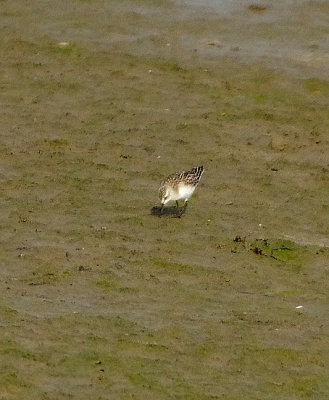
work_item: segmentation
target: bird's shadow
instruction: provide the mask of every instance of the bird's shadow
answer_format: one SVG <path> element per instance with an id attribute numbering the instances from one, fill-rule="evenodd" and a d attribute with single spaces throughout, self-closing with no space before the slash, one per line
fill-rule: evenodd
<path id="1" fill-rule="evenodd" d="M 186 209 L 186 207 L 181 207 L 177 208 L 176 206 L 163 207 L 162 210 L 160 206 L 155 206 L 151 208 L 151 215 L 161 217 L 171 217 L 180 218 L 184 213 Z"/>

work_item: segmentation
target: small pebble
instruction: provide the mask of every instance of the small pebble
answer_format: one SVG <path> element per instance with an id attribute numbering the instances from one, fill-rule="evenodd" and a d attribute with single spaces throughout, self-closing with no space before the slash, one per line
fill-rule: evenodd
<path id="1" fill-rule="evenodd" d="M 273 150 L 278 151 L 282 151 L 284 150 L 286 146 L 286 142 L 285 141 L 282 137 L 278 136 L 273 136 L 270 143 L 270 148 Z"/>
<path id="2" fill-rule="evenodd" d="M 78 268 L 78 271 L 81 271 L 79 272 L 84 271 L 90 271 L 91 269 L 91 267 L 86 266 L 88 267 L 86 267 L 82 265 L 81 264 Z"/>

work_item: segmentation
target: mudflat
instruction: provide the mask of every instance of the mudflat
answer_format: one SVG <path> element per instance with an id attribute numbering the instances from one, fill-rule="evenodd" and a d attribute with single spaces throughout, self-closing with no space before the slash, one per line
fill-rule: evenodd
<path id="1" fill-rule="evenodd" d="M 0 312 L 0 400 L 114 399 L 273 400 L 327 399 L 329 391 L 328 358 L 329 164 L 328 2 L 239 2 L 142 0 L 8 1 L 0 1 L 1 103 Z M 206 170 L 181 219 L 170 205 L 160 218 L 157 212 L 159 183 L 167 175 L 202 164 Z"/>

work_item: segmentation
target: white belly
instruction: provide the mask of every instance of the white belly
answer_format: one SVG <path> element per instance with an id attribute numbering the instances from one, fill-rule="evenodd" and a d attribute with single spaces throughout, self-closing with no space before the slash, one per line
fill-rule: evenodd
<path id="1" fill-rule="evenodd" d="M 191 197 L 195 189 L 195 186 L 189 185 L 179 184 L 178 189 L 178 195 L 177 200 L 181 200 L 183 199 L 186 201 Z"/>

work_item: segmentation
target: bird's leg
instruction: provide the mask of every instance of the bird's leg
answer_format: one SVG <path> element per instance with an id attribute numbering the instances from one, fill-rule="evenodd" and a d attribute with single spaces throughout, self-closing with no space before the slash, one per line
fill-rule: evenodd
<path id="1" fill-rule="evenodd" d="M 181 211 L 179 209 L 179 204 L 177 199 L 176 201 L 176 214 L 180 219 L 181 215 Z"/>
<path id="2" fill-rule="evenodd" d="M 187 201 L 185 201 L 184 205 L 181 209 L 180 214 L 179 212 L 179 217 L 181 217 L 185 211 L 187 206 Z"/>
<path id="3" fill-rule="evenodd" d="M 164 205 L 162 202 L 159 214 L 160 217 L 162 215 L 163 207 L 164 209 Z"/>

